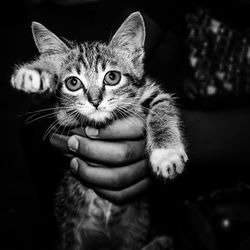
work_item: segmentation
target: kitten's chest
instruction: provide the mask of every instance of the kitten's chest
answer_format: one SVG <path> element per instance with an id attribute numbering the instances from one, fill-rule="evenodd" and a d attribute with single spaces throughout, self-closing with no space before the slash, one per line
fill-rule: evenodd
<path id="1" fill-rule="evenodd" d="M 86 201 L 87 207 L 86 212 L 92 217 L 99 220 L 99 221 L 103 221 L 104 224 L 106 224 L 106 222 L 110 217 L 112 206 L 112 204 L 106 200 L 103 199 L 96 195 L 96 194 L 93 190 L 89 189 L 86 192 Z"/>
<path id="2" fill-rule="evenodd" d="M 87 189 L 85 198 L 86 200 L 86 205 L 84 213 L 88 215 L 88 219 L 89 223 L 84 222 L 85 226 L 90 227 L 88 226 L 92 227 L 91 224 L 94 225 L 98 224 L 100 226 L 109 228 L 111 226 L 116 223 L 120 220 L 121 216 L 124 212 L 126 210 L 127 206 L 117 206 L 106 200 L 100 197 L 91 189 Z"/>

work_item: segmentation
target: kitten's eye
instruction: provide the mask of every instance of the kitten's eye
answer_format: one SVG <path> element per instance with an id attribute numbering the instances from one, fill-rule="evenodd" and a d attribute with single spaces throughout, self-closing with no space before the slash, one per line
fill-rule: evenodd
<path id="1" fill-rule="evenodd" d="M 110 85 L 115 85 L 119 83 L 121 78 L 121 73 L 117 71 L 110 71 L 108 72 L 107 72 L 104 78 L 104 80 L 105 84 Z"/>
<path id="2" fill-rule="evenodd" d="M 76 91 L 80 89 L 81 87 L 82 89 L 83 84 L 82 84 L 81 80 L 76 77 L 68 77 L 65 81 L 65 86 L 71 91 Z"/>

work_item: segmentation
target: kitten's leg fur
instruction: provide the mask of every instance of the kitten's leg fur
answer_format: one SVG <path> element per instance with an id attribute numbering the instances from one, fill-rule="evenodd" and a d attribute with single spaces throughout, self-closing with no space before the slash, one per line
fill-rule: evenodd
<path id="1" fill-rule="evenodd" d="M 179 116 L 178 111 L 174 104 L 174 101 L 169 94 L 161 93 L 151 101 L 151 110 L 149 113 L 147 121 L 148 141 L 148 149 L 150 161 L 152 168 L 153 172 L 157 175 L 166 178 L 174 178 L 175 176 L 183 171 L 185 162 L 188 160 L 185 150 L 181 133 L 180 126 Z"/>
<path id="2" fill-rule="evenodd" d="M 38 60 L 38 61 L 18 67 L 17 68 L 12 76 L 11 81 L 12 86 L 17 89 L 21 90 L 28 93 L 42 93 L 46 91 L 51 92 L 52 92 L 53 89 L 55 85 L 56 77 L 56 71 L 51 63 Z"/>

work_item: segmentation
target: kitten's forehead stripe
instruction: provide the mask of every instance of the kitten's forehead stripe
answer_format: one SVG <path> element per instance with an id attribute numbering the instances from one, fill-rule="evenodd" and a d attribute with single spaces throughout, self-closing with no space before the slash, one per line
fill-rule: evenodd
<path id="1" fill-rule="evenodd" d="M 75 51 L 73 54 L 73 51 L 67 55 L 66 58 L 66 63 L 65 61 L 66 64 L 71 62 L 75 59 L 76 55 Z"/>
<path id="2" fill-rule="evenodd" d="M 86 42 L 84 43 L 85 47 L 85 59 L 87 60 L 89 68 L 92 68 L 93 64 L 94 57 L 95 51 L 94 47 L 94 43 L 88 43 Z"/>
<path id="3" fill-rule="evenodd" d="M 85 67 L 83 68 L 87 69 L 87 64 L 86 60 L 85 60 L 83 55 L 81 53 L 78 57 L 78 60 L 77 60 L 80 65 L 80 63 Z"/>
<path id="4" fill-rule="evenodd" d="M 80 64 L 81 62 L 86 70 L 93 68 L 97 74 L 98 72 L 98 65 L 101 65 L 101 69 L 104 71 L 106 68 L 107 63 L 107 59 L 105 57 L 105 52 L 106 52 L 101 44 L 96 42 L 89 43 L 85 42 L 85 43 L 79 45 L 79 53 L 80 53 L 77 60 Z M 110 63 L 114 65 L 118 64 L 114 61 Z"/>
<path id="5" fill-rule="evenodd" d="M 75 66 L 76 71 L 79 76 L 81 73 L 81 65 L 78 63 L 76 63 Z"/>
<path id="6" fill-rule="evenodd" d="M 98 66 L 101 60 L 102 61 L 103 61 L 102 57 L 99 53 L 98 55 L 97 53 L 94 65 L 95 72 L 98 73 Z"/>
<path id="7" fill-rule="evenodd" d="M 98 70 L 98 65 L 100 65 L 102 70 L 102 71 L 106 71 L 105 70 L 107 66 L 107 59 L 106 61 L 105 56 L 101 55 L 98 55 L 97 58 L 96 63 L 96 67 Z"/>
<path id="8" fill-rule="evenodd" d="M 101 62 L 101 67 L 103 71 L 105 71 L 107 64 L 106 60 L 103 59 Z"/>
<path id="9" fill-rule="evenodd" d="M 105 52 L 103 50 L 103 46 L 101 46 L 98 42 L 96 45 L 96 62 L 95 66 L 97 70 L 98 69 L 98 65 L 100 64 L 103 71 L 106 69 L 106 65 Z"/>
<path id="10" fill-rule="evenodd" d="M 79 44 L 79 50 L 81 54 L 83 53 L 84 49 L 83 48 L 83 44 Z"/>

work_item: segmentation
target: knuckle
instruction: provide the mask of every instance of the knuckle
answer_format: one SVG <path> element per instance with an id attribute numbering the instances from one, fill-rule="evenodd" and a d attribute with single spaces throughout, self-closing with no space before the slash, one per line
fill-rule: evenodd
<path id="1" fill-rule="evenodd" d="M 123 149 L 123 160 L 126 161 L 131 161 L 133 158 L 133 152 L 131 148 L 128 144 L 124 144 Z"/>
<path id="2" fill-rule="evenodd" d="M 85 164 L 80 160 L 78 158 L 79 168 L 79 172 L 80 176 L 86 180 L 88 177 L 88 173 L 87 169 L 86 164 Z"/>
<path id="3" fill-rule="evenodd" d="M 120 184 L 118 180 L 116 178 L 113 182 L 113 188 L 116 190 L 118 190 L 120 186 Z"/>
<path id="4" fill-rule="evenodd" d="M 113 185 L 115 189 L 119 189 L 123 187 L 124 186 L 126 181 L 125 180 L 124 176 L 122 174 L 118 173 L 115 177 L 113 183 Z"/>
<path id="5" fill-rule="evenodd" d="M 83 155 L 88 156 L 90 153 L 91 152 L 90 145 L 83 140 L 81 140 L 79 146 L 78 153 L 79 153 Z"/>
<path id="6" fill-rule="evenodd" d="M 130 153 L 128 152 L 129 150 L 127 145 L 126 144 L 122 144 L 118 147 L 117 147 L 115 155 L 115 159 L 116 163 L 120 165 L 127 161 L 127 156 L 128 158 Z"/>

